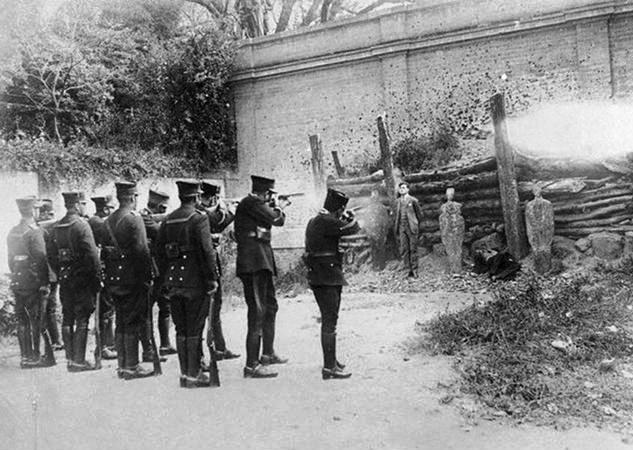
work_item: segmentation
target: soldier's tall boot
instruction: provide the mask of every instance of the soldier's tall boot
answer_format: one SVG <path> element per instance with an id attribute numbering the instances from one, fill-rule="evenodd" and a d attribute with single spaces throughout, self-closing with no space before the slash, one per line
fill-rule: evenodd
<path id="1" fill-rule="evenodd" d="M 78 324 L 75 330 L 73 338 L 73 355 L 74 357 L 73 362 L 69 368 L 69 372 L 81 372 L 95 369 L 95 367 L 86 361 L 85 357 L 88 335 L 88 324 L 83 322 Z"/>
<path id="2" fill-rule="evenodd" d="M 321 332 L 321 338 L 324 360 L 324 366 L 322 370 L 322 377 L 324 380 L 331 379 L 345 379 L 351 377 L 351 373 L 345 371 L 337 364 L 336 357 L 336 333 Z"/>
<path id="3" fill-rule="evenodd" d="M 41 330 L 39 321 L 40 319 L 39 315 L 35 312 L 29 316 L 29 321 L 31 322 L 32 338 L 32 349 L 33 361 L 37 364 L 39 364 L 41 354 L 40 351 L 40 344 Z"/>
<path id="4" fill-rule="evenodd" d="M 169 335 L 170 321 L 169 315 L 165 316 L 159 309 L 158 327 L 160 342 L 160 349 L 159 351 L 160 355 L 166 355 L 173 354 L 177 353 L 177 350 L 173 348 L 171 344 Z"/>
<path id="5" fill-rule="evenodd" d="M 39 366 L 44 367 L 48 367 L 56 365 L 56 359 L 55 361 L 54 351 L 51 338 L 49 332 L 46 328 L 43 328 L 42 333 L 44 344 L 44 351 L 45 349 L 44 358 L 40 359 Z"/>
<path id="6" fill-rule="evenodd" d="M 153 371 L 143 368 L 141 364 L 139 364 L 139 353 L 138 348 L 139 346 L 138 331 L 130 333 L 126 331 L 123 338 L 124 339 L 125 355 L 125 368 L 121 374 L 121 378 L 128 380 L 148 377 L 153 375 Z"/>
<path id="7" fill-rule="evenodd" d="M 114 341 L 116 350 L 117 358 L 117 375 L 119 378 L 123 378 L 123 373 L 126 368 L 125 348 L 124 335 L 123 333 L 117 330 Z"/>
<path id="8" fill-rule="evenodd" d="M 188 367 L 187 363 L 188 359 L 186 340 L 186 337 L 182 336 L 176 336 L 176 345 L 179 362 L 180 368 L 180 387 L 186 387 L 186 378 L 188 374 Z"/>
<path id="9" fill-rule="evenodd" d="M 67 368 L 70 372 L 70 368 L 73 363 L 74 353 L 73 343 L 74 339 L 74 335 L 73 330 L 71 326 L 62 326 L 62 336 L 67 364 Z"/>
<path id="10" fill-rule="evenodd" d="M 32 358 L 31 344 L 28 338 L 27 328 L 23 325 L 18 325 L 17 332 L 18 341 L 20 349 L 20 368 L 30 368 L 33 366 L 34 362 Z"/>
<path id="11" fill-rule="evenodd" d="M 202 372 L 200 364 L 200 357 L 201 339 L 197 337 L 186 337 L 187 359 L 187 375 L 185 379 L 185 387 L 189 388 L 208 387 L 210 386 L 209 377 Z"/>
<path id="12" fill-rule="evenodd" d="M 275 327 L 275 313 L 267 317 L 264 323 L 262 333 L 262 355 L 260 359 L 261 364 L 267 365 L 276 364 L 284 364 L 288 362 L 288 359 L 277 355 L 274 349 Z"/>

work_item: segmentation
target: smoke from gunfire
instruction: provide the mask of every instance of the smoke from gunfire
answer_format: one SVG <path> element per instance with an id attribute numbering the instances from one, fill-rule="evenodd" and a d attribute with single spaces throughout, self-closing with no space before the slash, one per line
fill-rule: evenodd
<path id="1" fill-rule="evenodd" d="M 633 105 L 602 102 L 579 102 L 575 103 L 567 103 L 547 104 L 534 109 L 523 116 L 507 119 L 509 137 L 512 145 L 523 152 L 537 156 L 578 158 L 596 160 L 620 156 L 633 151 Z"/>

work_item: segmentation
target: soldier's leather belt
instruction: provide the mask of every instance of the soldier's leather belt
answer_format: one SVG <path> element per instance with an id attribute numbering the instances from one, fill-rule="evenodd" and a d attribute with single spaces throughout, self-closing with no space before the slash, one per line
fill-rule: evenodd
<path id="1" fill-rule="evenodd" d="M 335 252 L 309 252 L 308 255 L 310 257 L 328 257 L 337 256 L 337 253 Z"/>

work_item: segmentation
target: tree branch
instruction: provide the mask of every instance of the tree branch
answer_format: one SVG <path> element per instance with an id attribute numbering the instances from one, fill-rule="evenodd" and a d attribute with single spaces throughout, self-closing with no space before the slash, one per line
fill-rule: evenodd
<path id="1" fill-rule="evenodd" d="M 292 13 L 293 8 L 297 0 L 283 0 L 282 8 L 276 28 L 274 33 L 278 33 L 286 30 Z"/>

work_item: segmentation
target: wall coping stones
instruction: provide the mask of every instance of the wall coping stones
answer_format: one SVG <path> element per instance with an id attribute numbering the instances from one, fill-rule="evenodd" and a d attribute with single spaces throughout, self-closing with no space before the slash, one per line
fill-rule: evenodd
<path id="1" fill-rule="evenodd" d="M 503 2 L 496 0 L 473 0 L 469 2 L 454 1 L 432 6 L 407 6 L 315 26 L 243 41 L 238 52 L 233 82 L 245 82 L 297 72 L 321 69 L 329 66 L 353 63 L 360 60 L 385 57 L 409 51 L 448 45 L 505 34 L 522 32 L 539 28 L 564 25 L 577 22 L 597 20 L 611 15 L 633 13 L 633 0 L 613 0 L 598 2 L 590 0 L 551 0 L 538 3 L 519 0 L 510 0 Z"/>

